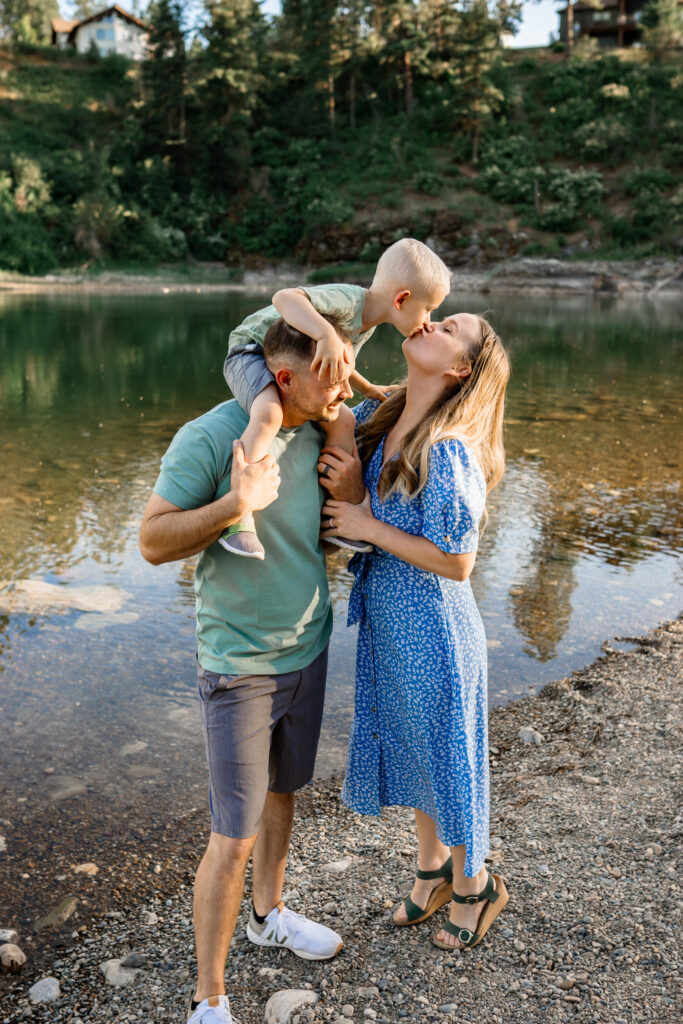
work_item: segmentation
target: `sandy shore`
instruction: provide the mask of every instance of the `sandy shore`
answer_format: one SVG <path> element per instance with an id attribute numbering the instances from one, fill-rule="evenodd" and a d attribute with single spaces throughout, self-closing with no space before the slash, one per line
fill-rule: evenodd
<path id="1" fill-rule="evenodd" d="M 587 668 L 491 714 L 492 816 L 490 866 L 504 876 L 512 901 L 479 948 L 463 954 L 439 952 L 430 941 L 440 915 L 417 928 L 396 930 L 389 919 L 392 905 L 410 887 L 416 850 L 410 812 L 395 808 L 378 819 L 356 817 L 339 802 L 339 778 L 307 787 L 300 800 L 286 882 L 288 905 L 334 926 L 344 937 L 347 946 L 333 963 L 306 963 L 283 951 L 257 950 L 244 938 L 245 901 L 225 975 L 235 1014 L 243 1024 L 262 1022 L 267 1001 L 281 989 L 305 990 L 312 1002 L 285 1019 L 292 1023 L 439 1020 L 450 1024 L 566 1021 L 673 1024 L 683 1013 L 677 984 L 681 899 L 674 848 L 680 829 L 680 795 L 676 796 L 677 748 L 680 742 L 683 618 L 633 642 L 628 652 L 605 644 L 605 655 Z M 191 882 L 207 830 L 206 811 L 195 808 L 158 835 L 146 837 L 138 859 L 116 865 L 126 897 L 98 876 L 78 875 L 77 903 L 66 922 L 18 936 L 28 960 L 21 974 L 0 981 L 0 1022 L 180 1022 L 192 978 Z M 29 987 L 46 976 L 57 980 L 61 992 L 56 1002 L 31 1004 Z M 119 972 L 120 988 L 104 978 L 103 965 L 129 957 L 132 966 Z M 530 725 L 542 738 L 538 745 L 520 740 L 519 729 Z M 140 871 L 150 856 L 154 867 Z M 125 886 L 127 872 L 137 881 Z"/>
<path id="2" fill-rule="evenodd" d="M 498 294 L 562 295 L 589 295 L 623 297 L 674 297 L 683 295 L 683 261 L 653 258 L 635 262 L 587 260 L 579 261 L 517 257 L 489 266 L 457 267 L 452 270 L 452 291 Z M 96 275 L 67 271 L 42 277 L 23 277 L 0 272 L 0 294 L 129 293 L 148 294 L 234 292 L 271 294 L 277 288 L 304 282 L 310 270 L 287 262 L 252 269 L 228 268 L 220 264 L 201 264 L 194 267 L 190 277 L 172 266 L 155 273 L 143 274 L 105 271 Z"/>

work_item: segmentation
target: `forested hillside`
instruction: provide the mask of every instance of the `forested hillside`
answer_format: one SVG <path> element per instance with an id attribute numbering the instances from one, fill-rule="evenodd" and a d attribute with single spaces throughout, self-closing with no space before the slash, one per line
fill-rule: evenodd
<path id="1" fill-rule="evenodd" d="M 318 265 L 340 261 L 371 262 L 392 239 L 408 234 L 431 240 L 452 264 L 484 262 L 515 254 L 636 256 L 683 251 L 683 65 L 679 51 L 669 48 L 614 54 L 584 50 L 567 59 L 561 48 L 524 52 L 501 49 L 500 37 L 518 15 L 515 5 L 437 0 L 354 0 L 341 6 L 331 0 L 284 0 L 282 17 L 266 21 L 255 0 L 207 0 L 202 33 L 188 34 L 181 5 L 162 0 L 148 12 L 154 24 L 151 57 L 141 65 L 16 43 L 0 50 L 0 267 L 26 273 L 42 273 L 59 266 L 110 263 L 135 265 L 188 260 L 219 260 L 235 266 L 281 257 Z"/>

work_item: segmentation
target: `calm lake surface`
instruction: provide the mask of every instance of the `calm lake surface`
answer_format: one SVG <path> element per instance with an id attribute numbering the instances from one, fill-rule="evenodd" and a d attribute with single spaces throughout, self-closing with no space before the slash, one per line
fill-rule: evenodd
<path id="1" fill-rule="evenodd" d="M 153 815 L 204 801 L 206 780 L 195 692 L 192 561 L 151 568 L 137 549 L 138 525 L 164 450 L 178 427 L 227 397 L 221 367 L 229 329 L 265 301 L 264 297 L 171 294 L 155 296 L 0 297 L 0 577 L 4 588 L 0 619 L 0 739 L 5 761 L 3 802 L 20 802 L 23 815 L 88 794 L 114 810 L 147 803 Z M 468 296 L 452 296 L 443 310 L 489 311 L 514 359 L 506 428 L 507 474 L 489 502 L 490 516 L 472 581 L 488 634 L 491 702 L 502 702 L 526 693 L 593 660 L 605 639 L 642 632 L 683 607 L 680 500 L 682 413 L 680 305 Z M 342 766 L 352 707 L 355 634 L 344 625 L 350 584 L 345 557 L 334 555 L 330 569 L 335 615 L 326 716 L 318 767 L 320 775 Z M 379 383 L 402 375 L 400 340 L 393 328 L 380 329 L 359 359 L 359 370 Z M 75 588 L 103 586 L 93 611 Z M 26 580 L 56 584 L 62 604 L 56 602 Z"/>

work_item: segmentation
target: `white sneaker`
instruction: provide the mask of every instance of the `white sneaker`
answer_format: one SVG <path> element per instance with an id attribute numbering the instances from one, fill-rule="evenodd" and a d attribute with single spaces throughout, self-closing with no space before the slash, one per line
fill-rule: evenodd
<path id="1" fill-rule="evenodd" d="M 331 959 L 339 953 L 344 944 L 341 936 L 328 927 L 314 922 L 305 917 L 290 910 L 281 901 L 268 915 L 263 923 L 259 924 L 254 915 L 253 904 L 246 932 L 250 941 L 257 945 L 288 949 L 303 959 L 312 960 L 320 960 Z"/>
<path id="2" fill-rule="evenodd" d="M 215 995 L 201 1001 L 197 1007 L 188 1019 L 187 1024 L 238 1024 L 238 1021 L 230 1013 L 228 997 L 225 995 Z"/>

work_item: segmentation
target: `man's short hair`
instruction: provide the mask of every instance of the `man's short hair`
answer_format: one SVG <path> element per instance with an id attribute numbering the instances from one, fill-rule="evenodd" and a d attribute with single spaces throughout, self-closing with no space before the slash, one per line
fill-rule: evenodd
<path id="1" fill-rule="evenodd" d="M 266 362 L 305 362 L 309 366 L 315 354 L 316 344 L 315 340 L 288 324 L 281 316 L 270 325 L 262 343 L 263 351 Z M 324 319 L 328 321 L 335 329 L 342 340 L 346 343 L 350 340 L 332 317 L 323 314 Z"/>

